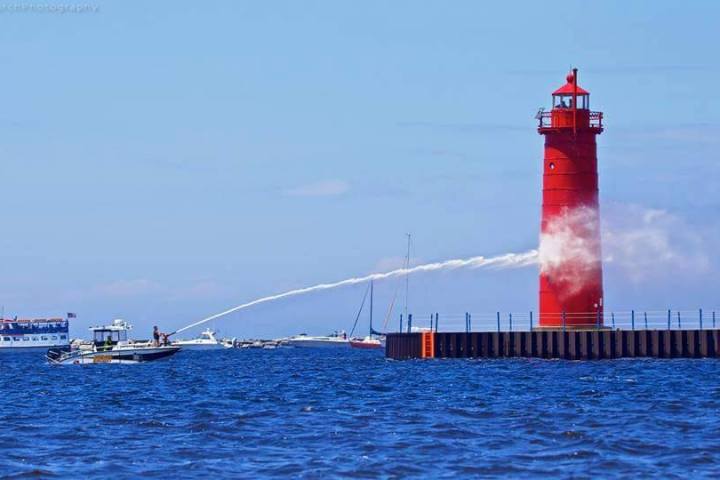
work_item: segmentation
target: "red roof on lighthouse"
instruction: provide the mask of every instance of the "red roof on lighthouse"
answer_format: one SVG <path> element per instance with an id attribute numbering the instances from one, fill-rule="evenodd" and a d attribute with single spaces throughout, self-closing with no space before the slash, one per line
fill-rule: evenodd
<path id="1" fill-rule="evenodd" d="M 563 86 L 553 92 L 553 95 L 570 95 L 574 93 L 575 85 L 575 77 L 571 71 L 566 77 L 567 83 Z M 589 95 L 589 92 L 583 89 L 578 85 L 577 88 L 577 95 Z"/>

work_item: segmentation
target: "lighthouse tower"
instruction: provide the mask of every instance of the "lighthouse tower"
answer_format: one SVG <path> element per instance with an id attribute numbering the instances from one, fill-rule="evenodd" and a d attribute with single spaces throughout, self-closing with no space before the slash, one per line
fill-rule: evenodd
<path id="1" fill-rule="evenodd" d="M 602 323 L 603 299 L 598 190 L 596 136 L 603 131 L 602 113 L 590 111 L 589 93 L 577 84 L 577 68 L 567 75 L 567 83 L 552 93 L 552 111 L 540 111 L 538 132 L 545 137 L 543 176 L 543 191 L 540 254 L 539 324 L 541 328 L 576 328 L 591 327 Z"/>

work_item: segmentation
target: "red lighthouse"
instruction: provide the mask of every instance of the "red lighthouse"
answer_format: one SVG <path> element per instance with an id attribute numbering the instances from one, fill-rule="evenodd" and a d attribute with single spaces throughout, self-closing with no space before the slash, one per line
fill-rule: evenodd
<path id="1" fill-rule="evenodd" d="M 575 68 L 567 77 L 567 83 L 552 94 L 553 102 L 552 111 L 539 113 L 539 133 L 545 136 L 543 175 L 543 192 L 540 253 L 539 325 L 546 328 L 568 327 L 575 328 L 589 327 L 602 323 L 603 300 L 598 187 L 596 136 L 603 131 L 602 113 L 590 111 L 589 92 L 579 87 Z"/>

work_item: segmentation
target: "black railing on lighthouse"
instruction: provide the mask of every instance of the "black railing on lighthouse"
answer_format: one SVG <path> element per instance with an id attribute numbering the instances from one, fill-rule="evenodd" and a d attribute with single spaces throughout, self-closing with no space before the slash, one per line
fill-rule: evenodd
<path id="1" fill-rule="evenodd" d="M 480 312 L 442 313 L 443 321 L 441 326 L 439 319 L 441 315 L 437 312 L 421 315 L 408 314 L 406 319 L 401 313 L 398 331 L 404 333 L 428 331 L 445 332 L 524 331 L 551 329 L 564 330 L 674 330 L 693 329 L 706 330 L 719 328 L 717 317 L 720 308 L 708 309 L 670 309 L 663 310 L 644 310 L 634 309 L 618 311 L 592 312 L 583 313 L 569 312 L 546 313 L 539 315 L 532 311 L 522 312 Z M 429 318 L 429 326 L 413 325 L 413 318 Z"/>

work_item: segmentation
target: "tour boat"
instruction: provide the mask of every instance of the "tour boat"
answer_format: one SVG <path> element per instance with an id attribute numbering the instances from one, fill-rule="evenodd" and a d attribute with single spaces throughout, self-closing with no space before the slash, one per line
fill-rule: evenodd
<path id="1" fill-rule="evenodd" d="M 69 324 L 68 319 L 61 318 L 39 319 L 6 319 L 0 318 L 0 352 L 44 350 L 55 347 L 61 348 L 69 346 L 70 342 L 69 335 Z"/>
<path id="2" fill-rule="evenodd" d="M 181 349 L 171 345 L 158 345 L 148 341 L 136 342 L 128 339 L 127 333 L 133 327 L 123 320 L 115 319 L 111 325 L 91 327 L 90 329 L 93 333 L 93 344 L 84 344 L 81 348 L 73 349 L 69 347 L 57 348 L 50 348 L 46 356 L 50 364 L 58 365 L 107 364 L 132 364 L 156 360 L 169 357 Z"/>
<path id="3" fill-rule="evenodd" d="M 199 337 L 189 340 L 178 340 L 171 343 L 174 346 L 180 347 L 184 350 L 213 350 L 226 348 L 221 341 L 216 338 L 214 330 L 207 329 L 201 333 Z"/>

